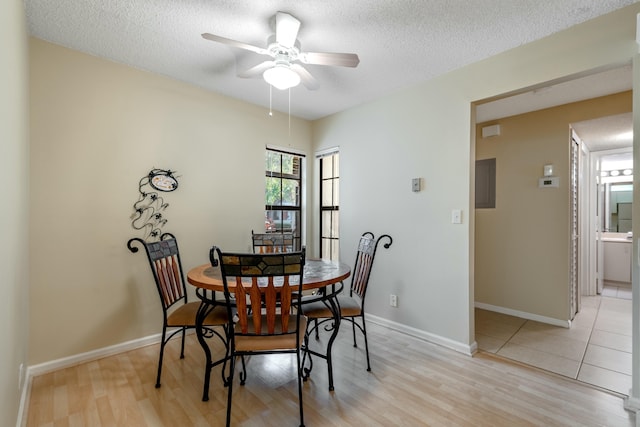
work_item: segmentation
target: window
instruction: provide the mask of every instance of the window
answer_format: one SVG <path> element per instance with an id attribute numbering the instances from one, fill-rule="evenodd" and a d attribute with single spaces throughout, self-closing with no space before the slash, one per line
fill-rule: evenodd
<path id="1" fill-rule="evenodd" d="M 266 176 L 265 189 L 265 231 L 277 233 L 292 232 L 294 236 L 294 246 L 297 251 L 301 248 L 301 226 L 302 210 L 301 206 L 302 172 L 302 155 L 271 149 L 267 149 L 265 172 Z"/>
<path id="2" fill-rule="evenodd" d="M 325 259 L 339 260 L 339 153 L 334 152 L 320 157 L 320 246 L 320 251 L 321 257 Z"/>

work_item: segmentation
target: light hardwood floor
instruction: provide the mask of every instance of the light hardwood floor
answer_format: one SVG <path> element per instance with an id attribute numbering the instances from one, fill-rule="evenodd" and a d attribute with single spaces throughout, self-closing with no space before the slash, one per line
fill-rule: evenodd
<path id="1" fill-rule="evenodd" d="M 304 405 L 306 426 L 635 426 L 635 415 L 624 410 L 622 397 L 564 377 L 522 365 L 483 352 L 471 357 L 371 324 L 369 330 L 372 372 L 366 372 L 363 348 L 352 348 L 350 327 L 342 329 L 334 347 L 335 392 L 328 392 L 326 364 L 316 359 L 310 380 L 304 384 Z M 38 376 L 33 378 L 26 427 L 177 426 L 224 426 L 227 390 L 222 386 L 218 370 L 214 370 L 209 402 L 201 402 L 204 353 L 192 334 L 187 340 L 186 359 L 179 360 L 179 342 L 175 340 L 167 346 L 161 389 L 154 388 L 158 344 Z M 234 386 L 233 426 L 298 426 L 298 413 L 294 361 L 290 355 L 252 357 L 248 364 L 249 374 L 246 386 Z"/>

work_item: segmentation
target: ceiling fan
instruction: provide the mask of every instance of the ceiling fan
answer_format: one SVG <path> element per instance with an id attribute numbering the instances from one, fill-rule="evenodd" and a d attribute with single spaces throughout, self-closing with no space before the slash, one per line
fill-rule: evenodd
<path id="1" fill-rule="evenodd" d="M 252 45 L 220 36 L 207 33 L 202 34 L 203 38 L 268 56 L 273 57 L 237 75 L 246 78 L 256 77 L 260 75 L 271 85 L 281 90 L 296 86 L 301 82 L 308 90 L 316 90 L 319 86 L 318 81 L 301 65 L 296 61 L 306 64 L 351 67 L 356 67 L 359 63 L 358 55 L 350 53 L 338 53 L 304 52 L 300 50 L 300 44 L 297 38 L 300 21 L 288 13 L 277 12 L 275 16 L 275 26 L 276 32 L 267 39 L 268 46 L 264 48 Z"/>

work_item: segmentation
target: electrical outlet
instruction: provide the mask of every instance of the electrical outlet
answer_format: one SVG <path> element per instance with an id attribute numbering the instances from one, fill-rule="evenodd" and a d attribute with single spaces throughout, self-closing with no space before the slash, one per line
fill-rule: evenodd
<path id="1" fill-rule="evenodd" d="M 395 307 L 399 306 L 398 305 L 397 295 L 393 294 L 391 294 L 390 297 L 390 306 Z"/>

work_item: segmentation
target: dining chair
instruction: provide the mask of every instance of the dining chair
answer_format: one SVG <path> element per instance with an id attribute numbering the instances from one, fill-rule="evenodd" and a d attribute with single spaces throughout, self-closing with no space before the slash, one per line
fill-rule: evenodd
<path id="1" fill-rule="evenodd" d="M 389 241 L 383 245 L 386 250 L 391 246 L 393 240 L 390 235 L 385 234 L 376 239 L 373 233 L 365 232 L 360 238 L 356 255 L 355 263 L 352 273 L 349 295 L 338 295 L 336 305 L 339 311 L 340 320 L 350 321 L 352 327 L 354 347 L 357 347 L 356 334 L 356 327 L 360 330 L 364 337 L 367 371 L 371 371 L 365 317 L 365 298 L 372 268 L 378 245 L 383 238 Z M 319 339 L 319 329 L 321 325 L 334 320 L 334 315 L 329 304 L 323 301 L 315 301 L 302 305 L 303 314 L 309 319 L 308 328 L 305 335 L 305 348 L 308 348 L 310 334 L 315 332 L 315 338 Z M 327 325 L 325 329 L 330 330 L 336 325 Z M 327 354 L 327 360 L 330 364 L 331 358 Z"/>
<path id="2" fill-rule="evenodd" d="M 229 328 L 229 366 L 227 412 L 226 426 L 230 426 L 233 391 L 233 381 L 237 356 L 241 361 L 240 384 L 244 385 L 247 378 L 245 356 L 283 353 L 296 354 L 300 426 L 304 426 L 301 359 L 300 351 L 306 328 L 306 319 L 299 310 L 301 295 L 303 271 L 305 262 L 305 250 L 294 252 L 261 254 L 224 252 L 215 247 L 223 280 L 225 298 L 227 302 L 228 316 L 235 320 L 235 325 Z M 235 312 L 231 310 L 235 304 Z"/>
<path id="3" fill-rule="evenodd" d="M 166 345 L 177 333 L 182 333 L 180 358 L 184 359 L 185 334 L 188 329 L 196 329 L 196 317 L 201 309 L 208 309 L 208 313 L 202 312 L 201 315 L 205 316 L 203 323 L 206 337 L 218 336 L 227 349 L 228 341 L 226 328 L 228 324 L 228 312 L 222 305 L 212 308 L 202 306 L 200 302 L 189 302 L 187 294 L 182 265 L 176 237 L 169 233 L 163 233 L 159 241 L 147 242 L 139 238 L 131 238 L 126 245 L 132 253 L 136 253 L 139 249 L 135 244 L 139 244 L 145 249 L 160 299 L 163 313 L 163 323 L 157 372 L 156 388 L 161 387 L 161 379 L 164 351 Z M 211 366 L 227 361 L 225 350 L 225 356 Z M 215 328 L 222 329 L 223 333 L 218 332 Z"/>
<path id="4" fill-rule="evenodd" d="M 293 250 L 294 240 L 294 236 L 292 232 L 282 233 L 254 233 L 252 229 L 252 247 L 254 253 L 267 253 L 290 252 Z"/>

